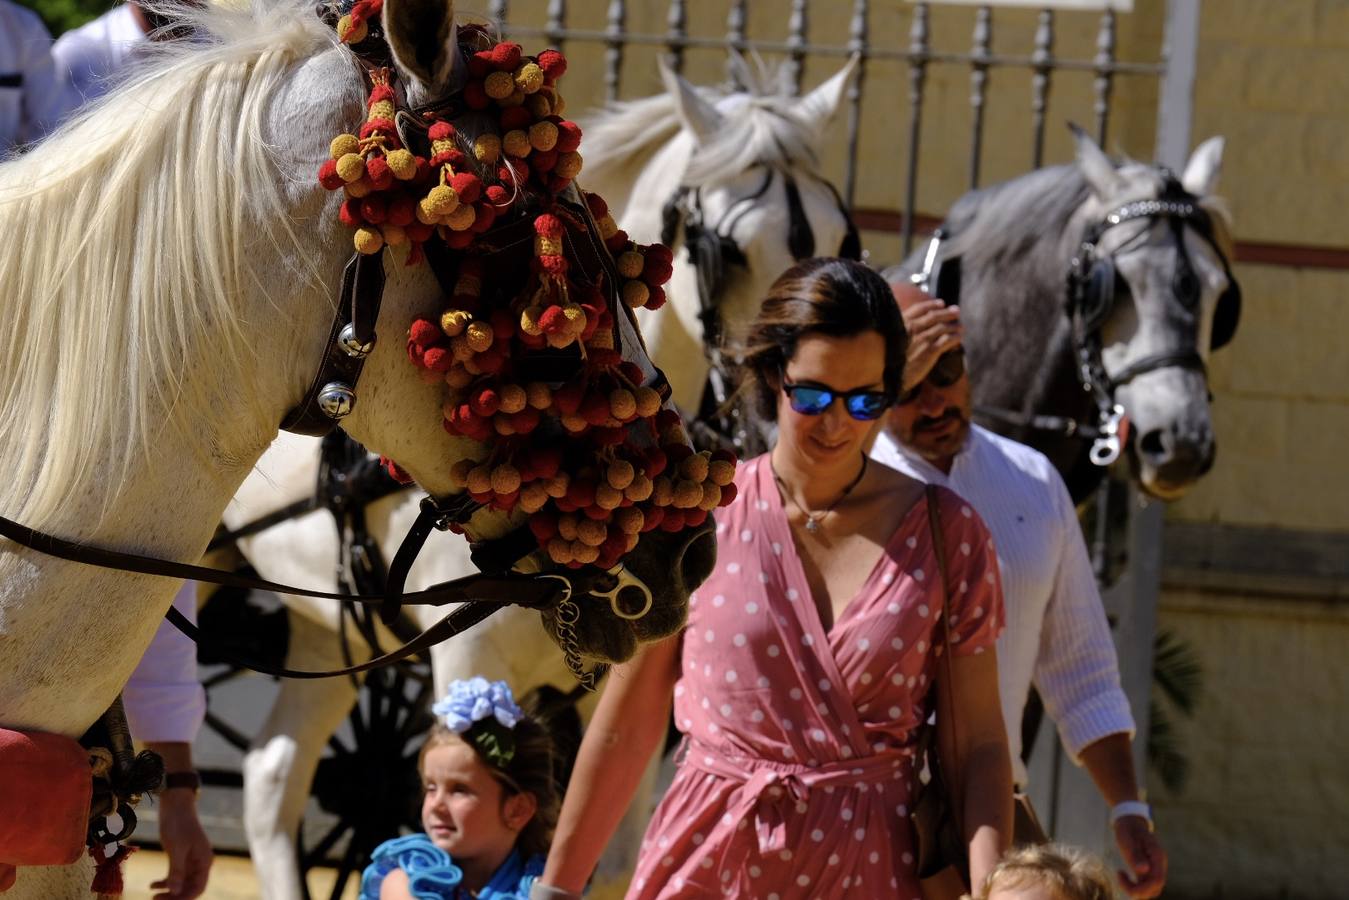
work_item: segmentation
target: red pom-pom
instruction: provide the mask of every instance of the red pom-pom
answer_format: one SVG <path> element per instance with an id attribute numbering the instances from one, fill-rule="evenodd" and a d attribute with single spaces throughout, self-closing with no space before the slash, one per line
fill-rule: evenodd
<path id="1" fill-rule="evenodd" d="M 550 172 L 557 166 L 558 154 L 556 150 L 548 151 L 537 151 L 531 154 L 528 158 L 529 165 L 535 172 L 546 173 Z"/>
<path id="2" fill-rule="evenodd" d="M 534 122 L 533 116 L 527 108 L 522 106 L 509 108 L 502 110 L 499 121 L 500 130 L 503 134 L 512 130 L 527 130 Z"/>
<path id="3" fill-rule="evenodd" d="M 510 415 L 510 422 L 517 434 L 528 434 L 537 428 L 541 420 L 539 410 L 528 407 L 518 412 Z"/>
<path id="4" fill-rule="evenodd" d="M 371 195 L 360 200 L 360 212 L 364 219 L 371 224 L 380 224 L 387 220 L 387 205 L 381 197 Z"/>
<path id="5" fill-rule="evenodd" d="M 568 501 L 579 507 L 588 507 L 594 505 L 596 484 L 593 480 L 582 478 L 574 478 L 570 482 L 565 496 Z"/>
<path id="6" fill-rule="evenodd" d="M 641 385 L 645 380 L 645 376 L 640 367 L 634 362 L 623 360 L 618 365 L 619 373 L 630 382 L 634 385 Z"/>
<path id="7" fill-rule="evenodd" d="M 598 193 L 588 192 L 583 195 L 588 208 L 594 218 L 601 219 L 609 213 L 608 204 Z"/>
<path id="8" fill-rule="evenodd" d="M 500 71 L 514 71 L 520 64 L 522 54 L 521 45 L 510 42 L 503 42 L 493 47 L 489 53 L 489 58 L 493 67 Z"/>
<path id="9" fill-rule="evenodd" d="M 406 195 L 399 195 L 386 202 L 386 221 L 390 224 L 405 228 L 415 221 L 416 202 Z"/>
<path id="10" fill-rule="evenodd" d="M 542 236 L 556 239 L 562 236 L 563 232 L 563 227 L 561 222 L 555 215 L 544 213 L 535 218 L 534 224 L 534 228 L 537 234 Z"/>
<path id="11" fill-rule="evenodd" d="M 408 355 L 411 362 L 418 367 L 424 367 L 423 356 L 423 349 L 413 341 L 409 339 L 406 346 Z"/>
<path id="12" fill-rule="evenodd" d="M 377 184 L 391 174 L 386 158 L 382 156 L 372 155 L 366 161 L 366 167 L 367 173 L 371 180 Z"/>
<path id="13" fill-rule="evenodd" d="M 504 367 L 507 356 L 494 347 L 475 356 L 475 364 L 486 374 L 497 374 Z"/>
<path id="14" fill-rule="evenodd" d="M 376 84 L 372 89 L 368 97 L 367 103 L 367 107 L 371 107 L 375 104 L 382 101 L 395 101 L 395 96 L 393 90 L 386 84 Z"/>
<path id="15" fill-rule="evenodd" d="M 468 158 L 464 151 L 458 148 L 452 148 L 447 155 L 447 160 L 453 169 L 460 170 L 467 168 Z"/>
<path id="16" fill-rule="evenodd" d="M 562 451 L 555 446 L 536 446 L 529 451 L 529 465 L 539 478 L 551 479 L 557 475 L 560 470 L 562 461 Z"/>
<path id="17" fill-rule="evenodd" d="M 593 371 L 601 371 L 616 368 L 622 361 L 621 353 L 615 349 L 594 349 L 589 351 L 589 363 Z"/>
<path id="18" fill-rule="evenodd" d="M 431 238 L 435 230 L 435 226 L 413 220 L 404 226 L 409 240 L 418 243 L 423 243 Z"/>
<path id="19" fill-rule="evenodd" d="M 554 82 L 566 72 L 567 66 L 566 58 L 561 52 L 554 49 L 547 49 L 538 54 L 537 60 L 538 64 L 544 73 L 547 82 Z"/>
<path id="20" fill-rule="evenodd" d="M 438 175 L 425 157 L 417 156 L 416 161 L 417 170 L 413 180 L 414 184 L 424 185 Z"/>
<path id="21" fill-rule="evenodd" d="M 699 508 L 690 509 L 684 510 L 684 519 L 686 527 L 696 527 L 700 526 L 706 521 L 708 513 L 706 510 Z"/>
<path id="22" fill-rule="evenodd" d="M 643 508 L 644 519 L 641 532 L 646 533 L 654 530 L 660 526 L 665 514 L 665 508 L 652 506 L 648 508 Z"/>
<path id="23" fill-rule="evenodd" d="M 362 126 L 359 132 L 359 137 L 363 139 L 370 137 L 373 133 L 378 132 L 386 136 L 396 134 L 396 129 L 394 123 L 391 119 L 378 118 L 367 120 Z"/>
<path id="24" fill-rule="evenodd" d="M 418 318 L 413 321 L 409 331 L 409 339 L 424 349 L 438 342 L 444 335 L 437 323 L 425 318 Z"/>
<path id="25" fill-rule="evenodd" d="M 667 455 L 659 447 L 650 447 L 643 452 L 643 466 L 644 474 L 649 478 L 654 479 L 666 470 L 668 463 Z"/>
<path id="26" fill-rule="evenodd" d="M 630 240 L 626 231 L 620 228 L 611 236 L 605 240 L 605 246 L 611 253 L 616 255 L 626 250 Z"/>
<path id="27" fill-rule="evenodd" d="M 475 203 L 481 195 L 482 183 L 477 175 L 465 172 L 461 172 L 453 176 L 450 182 L 450 186 L 456 193 L 461 203 Z"/>
<path id="28" fill-rule="evenodd" d="M 452 249 L 465 249 L 473 242 L 475 235 L 471 230 L 457 231 L 448 230 L 444 236 L 444 240 L 447 246 Z"/>
<path id="29" fill-rule="evenodd" d="M 555 277 L 561 278 L 565 276 L 569 269 L 569 265 L 568 261 L 565 257 L 548 255 L 550 256 L 539 257 L 539 264 L 541 269 L 548 274 Z"/>
<path id="30" fill-rule="evenodd" d="M 654 262 L 658 262 L 665 265 L 673 264 L 674 254 L 670 247 L 662 243 L 653 243 L 645 247 L 644 256 L 645 261 L 648 266 Z"/>
<path id="31" fill-rule="evenodd" d="M 643 281 L 650 287 L 654 287 L 662 285 L 669 281 L 672 275 L 673 267 L 672 262 L 654 261 L 648 256 L 641 276 Z"/>
<path id="32" fill-rule="evenodd" d="M 390 476 L 396 481 L 401 484 L 410 484 L 413 480 L 412 476 L 408 473 L 392 459 L 386 456 L 380 456 L 380 462 Z"/>
<path id="33" fill-rule="evenodd" d="M 553 392 L 553 404 L 561 414 L 566 415 L 576 414 L 579 408 L 585 393 L 585 386 L 578 382 L 570 382 Z"/>
<path id="34" fill-rule="evenodd" d="M 718 449 L 711 452 L 710 457 L 710 461 L 724 461 L 734 463 L 738 462 L 736 454 L 732 451 L 725 449 Z"/>
<path id="35" fill-rule="evenodd" d="M 491 99 L 486 93 L 483 81 L 475 79 L 467 83 L 463 90 L 462 96 L 467 106 L 474 110 L 484 110 L 490 105 Z"/>
<path id="36" fill-rule="evenodd" d="M 475 79 L 482 79 L 493 70 L 491 51 L 476 51 L 468 60 L 468 70 L 471 77 Z"/>
<path id="37" fill-rule="evenodd" d="M 487 200 L 495 206 L 505 206 L 511 202 L 511 194 L 504 186 L 497 184 L 487 186 L 485 193 Z"/>
<path id="38" fill-rule="evenodd" d="M 599 446 L 616 446 L 622 444 L 626 438 L 626 431 L 622 428 L 596 428 L 591 433 L 591 437 L 595 444 Z"/>
<path id="39" fill-rule="evenodd" d="M 353 228 L 359 227 L 365 223 L 361 210 L 361 202 L 354 198 L 349 198 L 343 201 L 339 210 L 339 219 L 343 224 Z"/>
<path id="40" fill-rule="evenodd" d="M 336 160 L 329 159 L 322 164 L 319 171 L 319 182 L 326 190 L 335 190 L 343 186 L 345 182 L 338 174 L 336 168 Z"/>
<path id="41" fill-rule="evenodd" d="M 444 121 L 437 121 L 428 128 L 428 138 L 433 141 L 451 138 L 455 135 L 455 128 L 451 123 Z"/>
<path id="42" fill-rule="evenodd" d="M 684 460 L 694 454 L 693 450 L 690 446 L 683 444 L 671 444 L 665 446 L 663 450 L 671 466 L 676 466 Z"/>
<path id="43" fill-rule="evenodd" d="M 496 309 L 490 314 L 489 322 L 497 341 L 508 340 L 515 335 L 517 323 L 517 317 L 504 309 Z"/>
<path id="44" fill-rule="evenodd" d="M 663 431 L 678 426 L 682 426 L 682 420 L 679 415 L 674 409 L 663 409 L 657 414 L 656 421 L 657 430 Z"/>
<path id="45" fill-rule="evenodd" d="M 475 415 L 487 417 L 494 415 L 500 408 L 500 398 L 498 393 L 494 388 L 487 387 L 476 392 L 470 400 L 470 406 Z"/>
<path id="46" fill-rule="evenodd" d="M 726 507 L 735 500 L 738 493 L 738 489 L 736 484 L 733 482 L 726 485 L 721 488 L 721 498 L 718 504 L 719 507 Z"/>
<path id="47" fill-rule="evenodd" d="M 666 508 L 665 514 L 661 521 L 659 526 L 661 530 L 672 533 L 680 531 L 685 527 L 685 510 L 676 508 Z"/>
<path id="48" fill-rule="evenodd" d="M 528 526 L 540 545 L 546 544 L 552 538 L 558 535 L 557 519 L 551 514 L 541 511 L 531 516 L 528 520 Z"/>
<path id="49" fill-rule="evenodd" d="M 607 521 L 610 515 L 610 511 L 598 505 L 593 504 L 586 507 L 581 511 L 587 518 L 598 521 Z"/>
<path id="50" fill-rule="evenodd" d="M 549 306 L 539 317 L 538 323 L 543 332 L 547 334 L 554 334 L 562 331 L 567 327 L 568 322 L 561 306 L 555 304 Z"/>
<path id="51" fill-rule="evenodd" d="M 428 370 L 440 373 L 447 372 L 454 363 L 453 354 L 446 347 L 440 346 L 427 347 L 423 355 L 423 364 Z"/>
<path id="52" fill-rule="evenodd" d="M 482 234 L 489 230 L 494 223 L 497 213 L 496 207 L 487 202 L 480 202 L 475 205 L 475 217 L 474 222 L 470 227 L 470 231 L 477 234 Z"/>
<path id="53" fill-rule="evenodd" d="M 582 130 L 576 122 L 569 120 L 562 120 L 557 122 L 558 136 L 554 149 L 559 153 L 574 152 L 580 148 L 582 137 Z M 596 214 L 599 218 L 603 214 Z"/>
<path id="54" fill-rule="evenodd" d="M 659 286 L 649 286 L 648 291 L 648 298 L 644 308 L 651 312 L 659 309 L 665 305 L 667 299 L 666 294 L 663 288 Z"/>
<path id="55" fill-rule="evenodd" d="M 610 404 L 607 396 L 597 393 L 587 394 L 581 405 L 578 413 L 590 426 L 600 426 L 610 419 Z"/>

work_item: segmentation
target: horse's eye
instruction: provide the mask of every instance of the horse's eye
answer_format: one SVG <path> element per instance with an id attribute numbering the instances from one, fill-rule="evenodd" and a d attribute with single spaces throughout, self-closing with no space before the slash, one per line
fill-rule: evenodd
<path id="1" fill-rule="evenodd" d="M 1175 276 L 1173 285 L 1176 298 L 1187 308 L 1193 308 L 1197 306 L 1201 295 L 1201 287 L 1199 279 L 1189 266 L 1182 266 Z"/>

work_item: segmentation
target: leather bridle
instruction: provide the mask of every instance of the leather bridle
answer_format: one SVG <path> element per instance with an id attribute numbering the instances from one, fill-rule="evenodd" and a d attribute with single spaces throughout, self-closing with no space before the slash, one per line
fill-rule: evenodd
<path id="1" fill-rule="evenodd" d="M 513 567 L 537 547 L 524 525 L 499 539 L 474 545 L 473 560 L 484 572 L 404 594 L 405 577 L 432 530 L 462 529 L 482 506 L 465 493 L 444 498 L 424 497 L 415 521 L 392 561 L 382 592 L 342 593 L 308 590 L 212 568 L 99 548 L 62 539 L 0 516 L 0 536 L 36 552 L 94 567 L 308 597 L 344 600 L 377 608 L 382 621 L 392 626 L 404 602 L 431 605 L 464 604 L 399 649 L 361 663 L 327 671 L 293 670 L 215 648 L 221 657 L 249 669 L 276 676 L 307 679 L 356 674 L 403 660 L 460 633 L 507 604 L 554 611 L 567 665 L 582 684 L 593 688 L 597 672 L 583 670 L 575 627 L 581 614 L 574 597 L 588 595 L 609 602 L 616 617 L 631 620 L 641 618 L 652 607 L 652 589 L 621 565 L 606 571 L 591 567 L 527 574 L 514 573 Z M 344 268 L 335 315 L 318 370 L 300 404 L 283 418 L 282 429 L 302 434 L 327 435 L 353 410 L 363 363 L 377 343 L 376 327 L 385 283 L 383 249 L 374 255 L 355 253 Z M 568 246 L 611 287 L 620 282 L 592 215 L 572 187 L 563 202 L 577 231 L 568 231 Z M 631 310 L 610 291 L 607 300 L 614 311 L 613 340 L 615 349 L 636 348 L 634 358 L 651 386 L 668 402 L 671 389 L 662 372 L 651 362 Z M 503 220 L 482 237 L 481 245 L 490 252 L 519 246 L 534 239 L 530 217 L 516 215 Z M 447 116 L 459 110 L 457 103 L 443 101 L 432 107 L 399 110 L 397 121 L 405 145 L 425 141 L 428 115 Z M 352 52 L 366 75 L 387 63 L 387 47 L 372 28 L 372 37 Z M 438 254 L 430 241 L 427 259 L 442 286 L 452 276 L 442 263 L 454 254 Z M 165 617 L 196 642 L 202 639 L 198 629 L 171 607 Z M 630 597 L 635 589 L 641 601 L 632 608 L 625 606 L 619 596 Z"/>
<path id="2" fill-rule="evenodd" d="M 1116 462 L 1123 448 L 1125 411 L 1115 398 L 1117 389 L 1148 372 L 1170 368 L 1192 369 L 1206 375 L 1206 365 L 1196 346 L 1170 348 L 1134 361 L 1112 376 L 1106 372 L 1102 356 L 1102 330 L 1112 311 L 1121 281 L 1114 260 L 1123 247 L 1108 254 L 1099 253 L 1100 241 L 1107 231 L 1133 220 L 1165 220 L 1171 225 L 1177 248 L 1176 294 L 1188 294 L 1198 284 L 1183 238 L 1187 225 L 1209 244 L 1223 267 L 1228 285 L 1215 310 L 1211 346 L 1216 349 L 1231 340 L 1239 321 L 1241 294 L 1228 260 L 1216 238 L 1211 217 L 1168 171 L 1163 172 L 1164 186 L 1159 198 L 1134 201 L 1115 208 L 1085 229 L 1066 276 L 1065 312 L 1070 324 L 1074 356 L 1083 389 L 1091 395 L 1096 411 L 1095 421 L 983 406 L 974 408 L 978 414 L 1022 428 L 1092 441 L 1088 456 L 1093 465 L 1104 467 Z M 939 260 L 940 244 L 950 236 L 938 228 L 928 246 L 922 270 L 909 277 L 924 291 L 942 293 L 944 269 L 957 267 L 959 259 Z M 955 279 L 945 279 L 958 292 L 958 273 Z M 957 304 L 959 295 L 941 299 Z"/>
<path id="3" fill-rule="evenodd" d="M 741 419 L 733 410 L 729 420 L 720 414 L 732 393 L 733 373 L 724 353 L 723 324 L 720 307 L 732 267 L 749 264 L 743 249 L 733 235 L 741 220 L 770 189 L 777 178 L 782 177 L 788 208 L 788 249 L 797 262 L 815 255 L 816 241 L 795 176 L 789 169 L 761 163 L 765 175 L 754 191 L 733 201 L 715 223 L 708 223 L 703 204 L 701 187 L 680 185 L 663 205 L 661 242 L 675 249 L 682 240 L 689 261 L 696 270 L 702 343 L 709 366 L 700 419 L 705 434 L 740 451 L 750 453 L 749 436 Z M 829 181 L 813 173 L 807 173 L 830 191 L 846 224 L 846 233 L 837 254 L 848 259 L 861 259 L 860 231 L 835 187 Z M 720 420 L 709 425 L 707 418 Z"/>

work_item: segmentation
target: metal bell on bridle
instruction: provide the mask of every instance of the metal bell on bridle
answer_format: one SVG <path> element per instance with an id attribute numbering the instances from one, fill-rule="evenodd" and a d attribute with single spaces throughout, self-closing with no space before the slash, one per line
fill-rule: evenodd
<path id="1" fill-rule="evenodd" d="M 375 344 L 374 340 L 367 342 L 361 342 L 356 335 L 354 323 L 347 323 L 339 333 L 338 344 L 348 356 L 359 359 L 364 358 L 372 352 Z"/>
<path id="2" fill-rule="evenodd" d="M 337 420 L 346 417 L 352 410 L 356 401 L 356 395 L 351 386 L 341 382 L 330 382 L 322 388 L 317 397 L 317 403 L 322 412 L 330 418 Z"/>

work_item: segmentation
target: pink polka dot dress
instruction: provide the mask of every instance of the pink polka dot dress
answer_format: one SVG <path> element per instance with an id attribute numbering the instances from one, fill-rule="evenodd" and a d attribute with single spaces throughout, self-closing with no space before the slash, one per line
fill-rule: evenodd
<path id="1" fill-rule="evenodd" d="M 863 586 L 826 633 L 815 607 L 766 456 L 740 466 L 737 501 L 718 513 L 719 556 L 716 571 L 691 599 L 674 704 L 677 725 L 685 737 L 678 771 L 648 829 L 628 898 L 752 897 L 757 898 L 918 898 L 908 807 L 916 781 L 913 762 L 918 729 L 936 698 L 930 690 L 938 669 L 942 595 L 924 500 L 919 500 L 893 536 Z M 956 494 L 940 489 L 941 515 L 949 564 L 953 651 L 958 655 L 985 652 L 1001 631 L 1002 603 L 996 557 L 984 523 Z"/>

